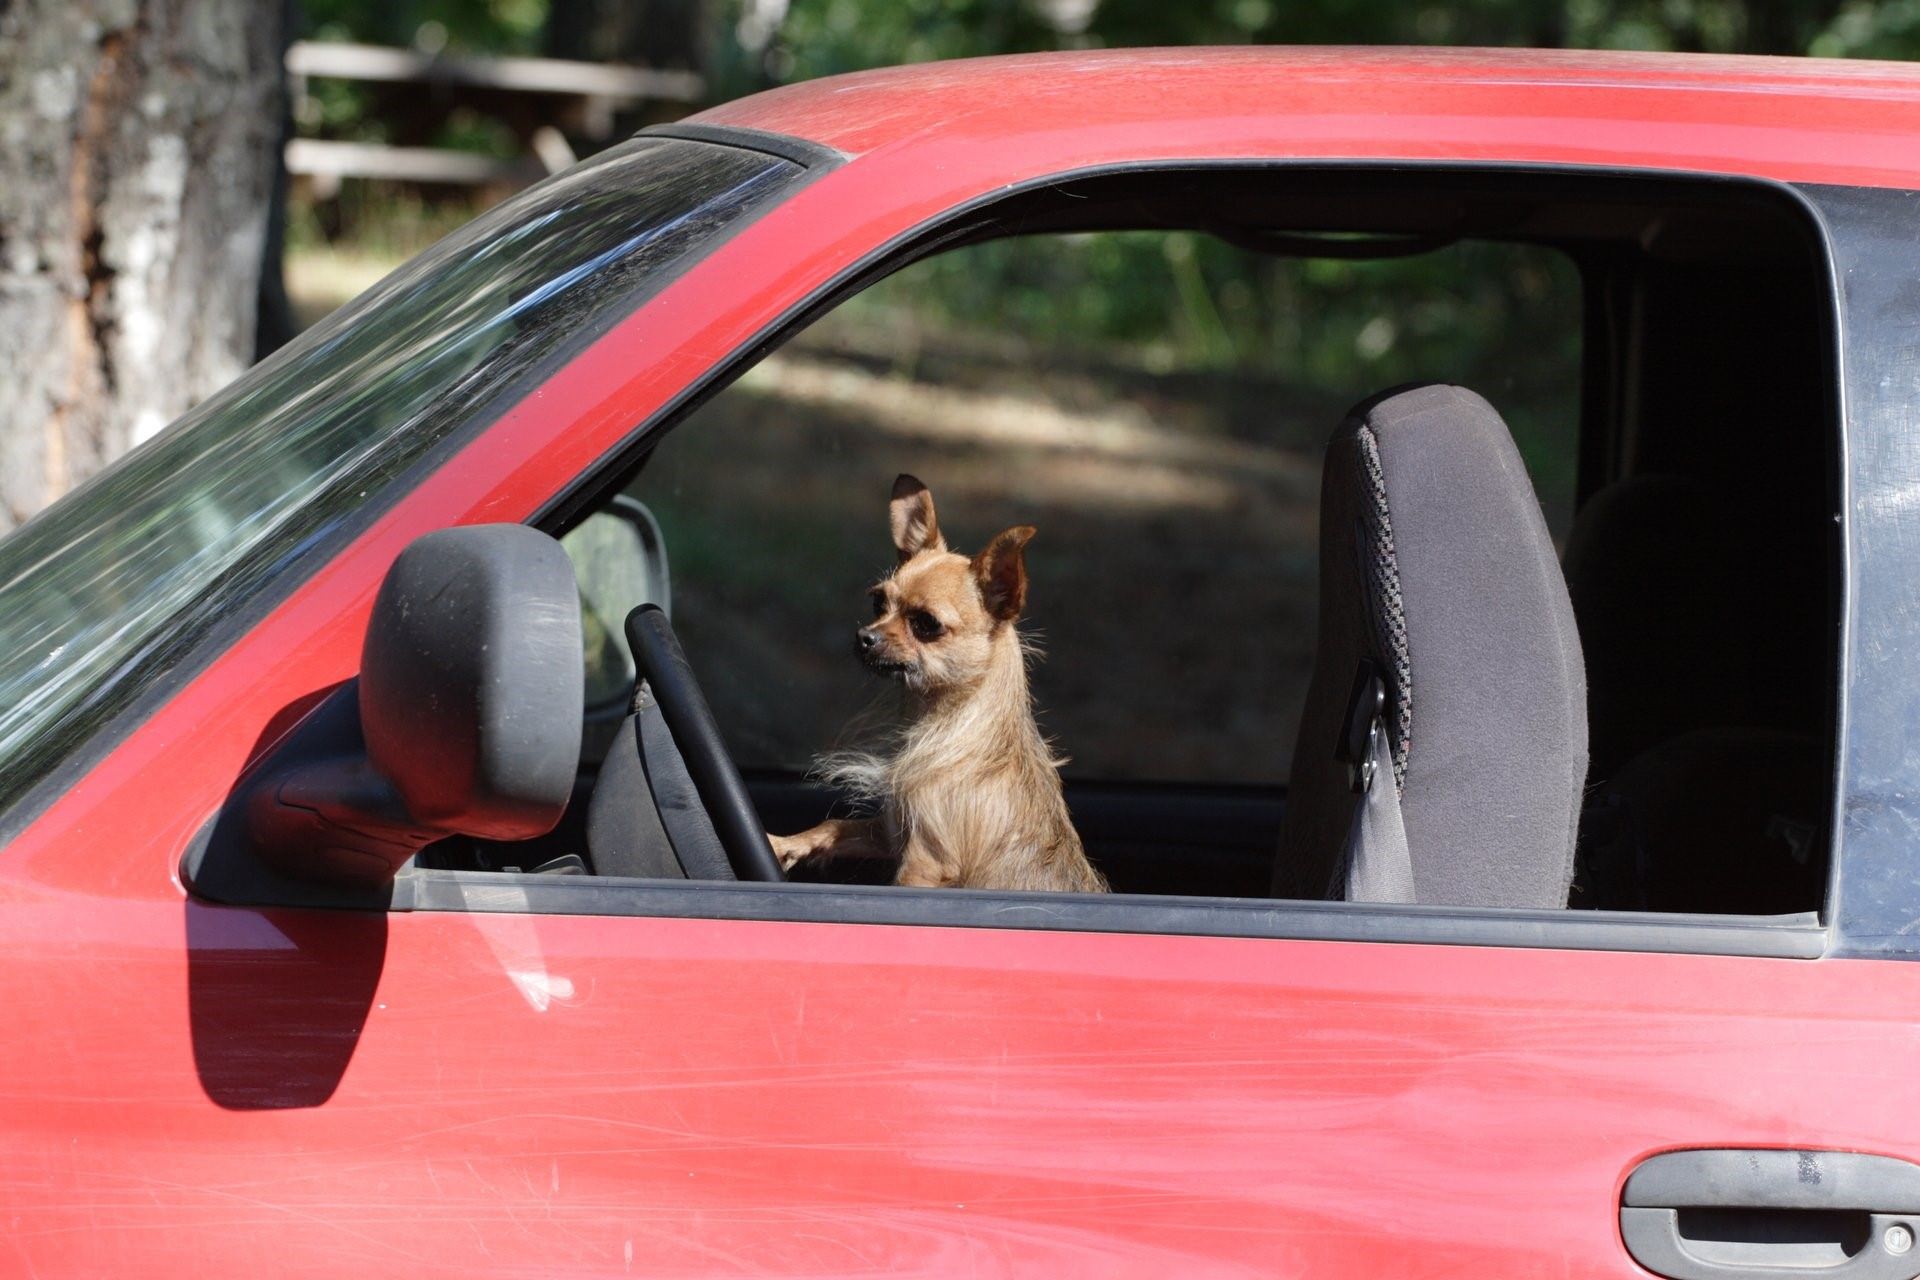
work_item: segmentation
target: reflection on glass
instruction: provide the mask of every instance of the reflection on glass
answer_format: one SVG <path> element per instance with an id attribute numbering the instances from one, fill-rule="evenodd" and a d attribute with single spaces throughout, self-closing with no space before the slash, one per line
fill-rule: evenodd
<path id="1" fill-rule="evenodd" d="M 0 807 L 7 806 L 180 661 L 223 619 L 238 617 L 249 599 L 303 576 L 315 559 L 301 556 L 386 502 L 389 490 L 431 450 L 491 421 L 562 361 L 642 303 L 675 269 L 802 171 L 762 154 L 673 139 L 638 138 L 529 190 L 443 241 L 0 543 Z"/>
<path id="2" fill-rule="evenodd" d="M 646 600 L 660 601 L 661 596 L 651 588 L 647 550 L 634 523 L 605 511 L 595 513 L 562 537 L 562 545 L 573 563 L 580 588 L 586 665 L 586 705 L 591 708 L 627 698 L 637 673 L 623 634 L 624 619 L 633 608 Z"/>

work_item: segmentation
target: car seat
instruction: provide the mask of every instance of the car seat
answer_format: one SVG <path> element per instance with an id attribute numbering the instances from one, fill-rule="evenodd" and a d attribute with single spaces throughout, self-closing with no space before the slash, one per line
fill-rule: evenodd
<path id="1" fill-rule="evenodd" d="M 1330 440 L 1323 469 L 1320 521 L 1320 618 L 1315 667 L 1299 730 L 1272 892 L 1278 897 L 1546 908 L 1566 906 L 1588 754 L 1584 664 L 1567 589 L 1533 488 L 1504 421 L 1483 398 L 1461 386 L 1431 384 L 1392 390 L 1356 405 Z"/>
<path id="2" fill-rule="evenodd" d="M 646 681 L 641 679 L 634 692 L 631 711 L 618 728 L 590 796 L 587 820 L 587 844 L 595 875 L 729 881 L 737 878 L 687 767 Z"/>

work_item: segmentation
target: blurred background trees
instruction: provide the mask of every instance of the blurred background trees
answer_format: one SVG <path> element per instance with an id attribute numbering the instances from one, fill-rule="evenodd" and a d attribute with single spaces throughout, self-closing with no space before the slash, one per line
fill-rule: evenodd
<path id="1" fill-rule="evenodd" d="M 897 63 L 1012 52 L 1148 45 L 1283 43 L 1514 45 L 1897 58 L 1920 57 L 1920 0 L 1487 0 L 1456 4 L 1395 0 L 334 0 L 171 0 L 14 0 L 0 9 L 0 333 L 0 380 L 0 532 L 219 386 L 248 362 L 540 170 L 603 145 L 641 125 L 779 83 Z M 1086 287 L 1070 293 L 1042 285 L 1015 249 L 992 274 L 932 272 L 913 302 L 917 332 L 966 334 L 1013 312 L 1100 349 L 1227 370 L 1281 341 L 1308 343 L 1298 356 L 1337 383 L 1345 360 L 1378 357 L 1380 344 L 1475 347 L 1484 298 L 1431 306 L 1419 334 L 1378 325 L 1359 274 L 1338 264 L 1274 267 L 1272 290 L 1235 284 L 1226 247 L 1200 237 L 1090 241 L 1079 259 L 1054 266 Z M 381 81 L 280 73 L 288 36 L 411 50 L 425 67 L 456 58 L 551 58 L 694 74 L 694 91 L 628 98 L 511 93 L 425 76 Z M 297 139 L 378 148 L 427 148 L 469 158 L 473 181 L 296 175 L 284 212 L 275 199 L 286 92 Z"/>

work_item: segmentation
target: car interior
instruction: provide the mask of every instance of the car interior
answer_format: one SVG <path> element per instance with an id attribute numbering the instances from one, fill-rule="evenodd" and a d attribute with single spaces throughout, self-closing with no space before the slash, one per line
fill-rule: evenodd
<path id="1" fill-rule="evenodd" d="M 887 276 L 982 245 L 1120 233 L 1199 233 L 1249 253 L 1305 264 L 1413 260 L 1463 245 L 1527 246 L 1571 264 L 1579 351 L 1564 421 L 1569 488 L 1554 528 L 1494 387 L 1470 383 L 1471 371 L 1429 367 L 1397 385 L 1351 385 L 1300 468 L 1301 618 L 1292 693 L 1239 731 L 1233 759 L 1261 754 L 1244 769 L 1143 765 L 1065 772 L 1074 826 L 1116 894 L 1405 902 L 1452 906 L 1789 916 L 1821 909 L 1832 827 L 1841 607 L 1837 402 L 1832 289 L 1817 221 L 1788 189 L 1761 183 L 1615 172 L 1359 164 L 1128 169 L 1038 184 L 961 215 L 879 260 L 779 336 L 785 341 Z M 777 653 L 801 674 L 852 665 L 832 621 L 719 626 L 704 603 L 728 590 L 747 602 L 785 589 L 691 520 L 670 452 L 755 378 L 745 360 L 555 504 L 541 525 L 576 554 L 586 641 L 584 744 L 557 826 L 531 839 L 458 834 L 421 847 L 412 865 L 424 869 L 677 880 L 782 879 L 758 833 L 795 831 L 860 806 L 810 774 L 803 758 L 756 746 L 752 716 L 777 715 L 781 689 L 739 684 L 757 652 Z M 1049 619 L 1046 665 L 1104 715 L 1123 715 L 1125 672 L 1077 657 Z M 1395 800 L 1405 853 L 1357 836 L 1382 789 Z M 878 492 L 865 507 L 815 502 L 881 550 Z M 1227 722 L 1236 708 L 1215 693 L 1186 702 L 1184 733 Z M 642 567 L 576 546 L 594 523 L 617 529 Z M 1362 794 L 1355 725 L 1378 735 L 1382 768 Z M 1199 614 L 1163 643 L 1204 649 L 1218 624 Z M 884 884 L 887 867 L 829 866 L 811 878 Z M 868 583 L 830 574 L 851 625 Z M 1187 658 L 1143 643 L 1142 670 L 1175 669 Z M 805 538 L 779 543 L 795 577 L 810 573 Z M 1232 663 L 1242 680 L 1264 641 L 1257 627 Z M 1181 601 L 1143 590 L 1139 609 L 1179 611 Z"/>

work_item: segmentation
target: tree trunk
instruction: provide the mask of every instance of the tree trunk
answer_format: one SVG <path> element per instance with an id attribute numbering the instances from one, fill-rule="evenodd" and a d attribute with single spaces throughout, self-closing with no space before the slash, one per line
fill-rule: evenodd
<path id="1" fill-rule="evenodd" d="M 283 7 L 250 0 L 8 0 L 0 5 L 0 336 L 0 532 L 12 527 L 238 374 L 253 359 L 257 295 L 282 112 Z"/>

